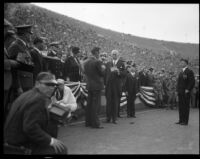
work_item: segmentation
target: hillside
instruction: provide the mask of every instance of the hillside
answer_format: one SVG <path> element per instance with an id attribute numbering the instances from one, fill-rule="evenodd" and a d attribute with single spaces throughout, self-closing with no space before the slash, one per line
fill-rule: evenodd
<path id="1" fill-rule="evenodd" d="M 163 68 L 173 69 L 173 66 L 177 65 L 178 61 L 181 57 L 186 57 L 192 60 L 194 59 L 196 62 L 199 57 L 199 45 L 197 44 L 180 43 L 151 39 L 144 38 L 122 33 L 116 32 L 108 29 L 104 29 L 69 17 L 64 15 L 58 14 L 43 8 L 27 3 L 9 3 L 4 6 L 4 17 L 14 24 L 14 26 L 22 24 L 32 24 L 33 26 L 34 36 L 42 36 L 47 38 L 47 43 L 54 41 L 61 41 L 63 48 L 63 52 L 66 52 L 68 46 L 72 45 L 79 46 L 81 50 L 82 54 L 88 54 L 93 46 L 99 46 L 101 50 L 110 53 L 112 49 L 119 49 L 122 54 L 125 60 L 134 60 L 136 64 L 140 65 L 151 66 L 158 68 L 165 67 Z"/>

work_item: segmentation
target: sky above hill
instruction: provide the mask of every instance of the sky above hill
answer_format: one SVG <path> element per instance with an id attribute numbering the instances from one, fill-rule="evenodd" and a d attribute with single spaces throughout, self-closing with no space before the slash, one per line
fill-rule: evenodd
<path id="1" fill-rule="evenodd" d="M 33 4 L 70 17 L 104 28 L 119 32 L 152 39 L 171 41 L 189 43 L 199 43 L 199 4 L 152 4 L 116 3 L 33 3 Z"/>

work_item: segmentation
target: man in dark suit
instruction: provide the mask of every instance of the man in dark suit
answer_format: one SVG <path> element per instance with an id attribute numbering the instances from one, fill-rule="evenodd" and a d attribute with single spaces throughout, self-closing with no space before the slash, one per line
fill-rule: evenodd
<path id="1" fill-rule="evenodd" d="M 61 45 L 60 42 L 52 42 L 50 45 L 51 47 L 49 51 L 48 52 L 48 56 L 45 56 L 44 58 L 47 64 L 46 69 L 55 75 L 57 79 L 59 78 L 63 79 L 64 75 L 64 70 L 63 72 L 64 64 L 59 57 L 61 54 L 60 49 Z"/>
<path id="2" fill-rule="evenodd" d="M 137 89 L 136 84 L 137 84 L 136 73 L 136 69 L 134 64 L 132 65 L 128 65 L 127 68 L 128 72 L 126 78 L 125 85 L 125 89 L 128 95 L 127 96 L 127 116 L 128 118 L 130 117 L 134 117 L 135 119 L 135 105 L 136 93 Z"/>
<path id="3" fill-rule="evenodd" d="M 122 92 L 123 82 L 124 77 L 125 79 L 126 72 L 124 63 L 121 59 L 120 61 L 120 55 L 118 51 L 119 50 L 112 50 L 112 52 L 111 52 L 113 60 L 108 62 L 106 66 L 106 89 L 105 91 L 107 103 L 106 108 L 107 122 L 111 122 L 110 121 L 112 117 L 112 122 L 115 124 L 117 124 L 116 120 L 118 112 L 118 111 L 120 104 L 120 100 Z"/>
<path id="4" fill-rule="evenodd" d="M 81 81 L 81 67 L 80 62 L 78 58 L 79 52 L 80 54 L 80 49 L 77 47 L 72 46 L 71 49 L 71 54 L 66 60 L 64 66 L 64 78 L 66 81 L 70 81 L 75 82 Z"/>
<path id="5" fill-rule="evenodd" d="M 184 125 L 188 125 L 189 116 L 190 102 L 191 90 L 193 89 L 195 82 L 194 74 L 192 70 L 188 68 L 188 60 L 184 59 L 181 59 L 181 63 L 180 64 L 182 68 L 182 69 L 179 75 L 177 83 L 177 89 L 179 101 L 179 120 L 176 124 Z"/>
<path id="6" fill-rule="evenodd" d="M 48 107 L 51 102 L 51 97 L 56 87 L 57 83 L 53 74 L 46 72 L 42 72 L 38 74 L 35 87 L 28 91 L 24 93 L 15 100 L 8 115 L 4 128 L 4 144 L 7 146 L 4 146 L 4 154 L 12 154 L 21 153 L 14 150 L 20 150 L 21 145 L 27 149 L 29 149 L 33 152 L 30 154 L 40 154 L 38 155 L 47 154 L 66 154 L 66 148 L 64 144 L 60 141 L 50 135 L 52 133 L 48 129 L 49 116 L 49 112 Z"/>
<path id="7" fill-rule="evenodd" d="M 43 66 L 43 57 L 41 53 L 41 51 L 45 50 L 43 49 L 45 48 L 43 39 L 39 37 L 36 37 L 33 42 L 34 46 L 31 50 L 30 53 L 33 60 L 34 66 L 35 66 L 33 70 L 33 76 L 34 84 L 36 79 L 36 78 L 39 73 L 43 71 L 44 71 Z"/>
<path id="8" fill-rule="evenodd" d="M 144 67 L 139 73 L 139 86 L 148 86 L 148 80 L 146 70 Z"/>
<path id="9" fill-rule="evenodd" d="M 104 128 L 100 126 L 100 121 L 98 117 L 99 112 L 100 114 L 101 100 L 101 90 L 102 90 L 104 86 L 103 79 L 103 72 L 105 68 L 105 67 L 99 59 L 99 52 L 100 48 L 96 47 L 94 47 L 91 52 L 92 54 L 92 56 L 88 58 L 84 65 L 84 72 L 86 76 L 86 83 L 87 83 L 86 87 L 88 91 L 87 103 L 85 121 L 86 127 L 89 126 L 93 128 Z"/>

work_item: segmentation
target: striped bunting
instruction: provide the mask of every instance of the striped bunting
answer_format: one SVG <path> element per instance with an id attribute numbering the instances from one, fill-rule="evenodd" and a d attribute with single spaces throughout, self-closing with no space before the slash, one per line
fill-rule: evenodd
<path id="1" fill-rule="evenodd" d="M 125 93 L 123 91 L 122 94 L 120 101 L 120 107 L 122 107 L 126 105 L 127 103 L 127 98 Z"/>
<path id="2" fill-rule="evenodd" d="M 69 87 L 72 91 L 72 92 L 77 100 L 80 96 L 88 97 L 86 96 L 88 96 L 88 92 L 86 88 L 86 83 L 76 82 L 71 82 L 69 83 L 65 82 L 65 85 Z"/>
<path id="3" fill-rule="evenodd" d="M 156 101 L 155 97 L 154 88 L 152 87 L 147 87 L 141 86 L 140 88 L 140 92 L 136 95 L 139 96 L 140 100 L 145 103 L 145 105 L 152 107 L 155 107 L 156 105 Z"/>
<path id="4" fill-rule="evenodd" d="M 155 97 L 154 88 L 152 87 L 147 87 L 141 86 L 140 88 L 140 92 L 138 93 L 137 94 L 142 102 L 146 104 L 145 105 L 152 107 L 155 107 L 156 105 L 156 101 Z M 85 100 L 82 102 L 86 102 L 86 101 L 88 94 L 88 90 L 86 88 L 86 83 L 78 82 L 71 82 L 69 83 L 65 82 L 65 85 L 69 87 L 72 91 L 72 92 L 77 100 L 80 97 L 84 97 L 81 99 Z M 122 95 L 120 101 L 120 107 L 122 107 L 126 105 L 127 103 L 127 98 L 125 92 L 122 92 Z"/>
<path id="5" fill-rule="evenodd" d="M 88 95 L 88 92 L 86 88 L 86 83 L 78 82 L 66 82 L 65 80 L 65 85 L 69 87 L 72 91 L 72 92 L 74 95 L 76 99 L 76 100 L 80 97 L 82 96 L 85 101 L 82 102 L 87 102 L 86 99 Z M 120 102 L 120 107 L 122 107 L 126 105 L 127 103 L 127 98 L 125 93 L 123 92 L 122 91 L 122 96 Z"/>

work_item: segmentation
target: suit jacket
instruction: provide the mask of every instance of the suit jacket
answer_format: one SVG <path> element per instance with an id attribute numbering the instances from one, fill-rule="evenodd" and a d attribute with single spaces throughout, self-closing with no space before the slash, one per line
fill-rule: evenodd
<path id="1" fill-rule="evenodd" d="M 40 51 L 36 48 L 35 47 L 31 49 L 30 53 L 33 60 L 34 66 L 35 66 L 33 70 L 33 75 L 34 81 L 35 81 L 38 74 L 43 71 L 43 57 L 40 53 Z"/>
<path id="2" fill-rule="evenodd" d="M 47 129 L 49 118 L 49 113 L 47 109 L 47 105 L 50 104 L 50 99 L 39 91 L 36 87 L 24 93 L 16 99 L 12 105 L 5 124 L 4 131 L 4 139 L 7 143 L 12 145 L 21 146 L 36 145 L 40 146 L 42 145 L 47 146 L 50 144 L 51 138 Z"/>
<path id="3" fill-rule="evenodd" d="M 75 81 L 73 82 L 81 81 L 81 71 L 79 59 L 77 63 L 73 56 L 69 56 L 66 60 L 64 66 L 64 79 L 66 80 L 67 77 L 71 78 L 70 79 L 70 81 Z"/>
<path id="4" fill-rule="evenodd" d="M 148 86 L 148 78 L 146 74 L 145 75 L 142 71 L 140 72 L 139 73 L 139 85 L 142 86 Z"/>
<path id="5" fill-rule="evenodd" d="M 103 78 L 104 74 L 102 68 L 102 64 L 100 60 L 98 60 L 94 57 L 89 57 L 89 58 L 84 65 L 84 72 L 86 76 L 87 89 L 90 90 L 102 90 L 104 86 L 104 80 Z"/>
<path id="6" fill-rule="evenodd" d="M 55 75 L 56 78 L 62 78 L 63 80 L 63 71 L 64 63 L 62 62 L 61 61 L 58 57 L 51 57 L 47 56 L 46 55 L 45 60 L 47 64 L 47 66 L 45 66 L 47 70 L 51 72 L 51 73 Z"/>
<path id="7" fill-rule="evenodd" d="M 186 68 L 184 72 L 180 72 L 178 77 L 177 86 L 177 92 L 180 93 L 184 93 L 186 89 L 190 91 L 192 90 L 195 84 L 195 80 L 193 71 L 188 68 Z"/>
<path id="8" fill-rule="evenodd" d="M 134 77 L 130 74 L 132 73 L 127 73 L 126 81 L 125 84 L 125 88 L 128 93 L 128 95 L 130 95 L 134 97 L 135 99 L 136 95 L 136 89 L 138 88 L 136 86 L 137 82 L 136 84 L 137 80 L 135 75 Z"/>
<path id="9" fill-rule="evenodd" d="M 106 66 L 106 85 L 111 84 L 111 85 L 115 85 L 115 87 L 119 88 L 121 92 L 123 86 L 123 82 L 126 75 L 125 65 L 124 64 L 122 60 L 118 60 L 117 64 L 116 65 L 116 66 L 119 70 L 119 74 L 115 71 L 111 72 L 111 67 L 113 67 L 113 62 L 111 61 L 108 62 Z"/>

